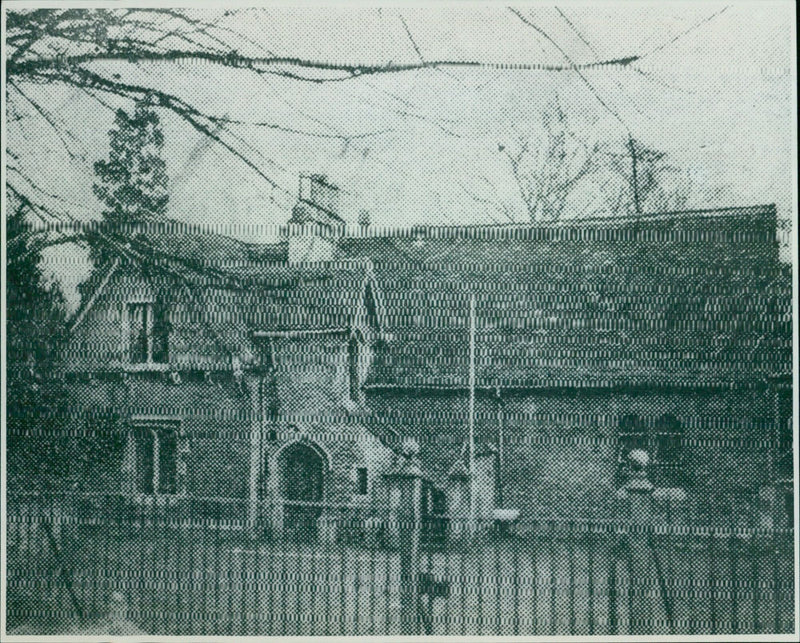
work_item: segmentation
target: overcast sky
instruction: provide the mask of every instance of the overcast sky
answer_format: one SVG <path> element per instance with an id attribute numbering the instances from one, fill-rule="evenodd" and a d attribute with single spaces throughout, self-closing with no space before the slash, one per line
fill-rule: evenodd
<path id="1" fill-rule="evenodd" d="M 247 241 L 273 241 L 278 226 L 288 219 L 301 172 L 325 173 L 346 191 L 342 215 L 352 225 L 361 209 L 369 209 L 374 227 L 525 220 L 526 214 L 507 161 L 497 147 L 537 133 L 543 109 L 557 94 L 577 135 L 612 147 L 623 145 L 629 133 L 646 145 L 663 151 L 692 179 L 691 207 L 709 207 L 777 203 L 781 218 L 792 218 L 794 87 L 794 3 L 626 3 L 581 5 L 567 2 L 558 6 L 515 4 L 522 14 L 546 32 L 576 64 L 636 55 L 644 58 L 628 67 L 610 66 L 583 72 L 515 69 L 515 65 L 567 65 L 564 54 L 501 4 L 426 5 L 414 8 L 332 7 L 293 9 L 277 6 L 243 12 L 209 11 L 204 17 L 221 25 L 229 44 L 246 56 L 282 55 L 323 61 L 380 64 L 438 60 L 473 60 L 488 63 L 484 68 L 431 69 L 365 76 L 338 82 L 310 83 L 207 63 L 94 63 L 93 70 L 175 94 L 210 114 L 304 132 L 294 133 L 267 126 L 232 125 L 238 147 L 279 187 L 273 188 L 249 167 L 165 110 L 160 112 L 167 142 L 164 150 L 171 182 L 169 212 L 173 218 L 211 226 Z M 7 125 L 8 144 L 19 157 L 18 165 L 59 201 L 40 193 L 40 200 L 85 220 L 97 216 L 101 208 L 91 192 L 93 161 L 106 157 L 113 112 L 79 90 L 45 85 L 25 88 L 67 124 L 80 159 L 70 159 L 48 123 L 32 114 Z M 86 273 L 73 249 L 52 251 L 48 265 L 70 288 Z M 127 101 L 104 97 L 109 106 L 132 107 Z M 345 141 L 334 135 L 358 136 Z"/>

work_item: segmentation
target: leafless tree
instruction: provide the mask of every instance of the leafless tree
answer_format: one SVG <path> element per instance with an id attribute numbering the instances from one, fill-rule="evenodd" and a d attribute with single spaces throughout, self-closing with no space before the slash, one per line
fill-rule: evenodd
<path id="1" fill-rule="evenodd" d="M 568 116 L 557 97 L 543 111 L 541 134 L 535 137 L 530 135 L 520 136 L 513 151 L 501 144 L 499 149 L 506 157 L 521 198 L 532 221 L 555 221 L 565 216 L 578 217 L 602 211 L 614 216 L 679 210 L 685 208 L 691 194 L 692 184 L 690 175 L 671 162 L 667 153 L 644 145 L 631 137 L 615 148 L 590 142 L 578 135 L 571 126 Z"/>
<path id="2" fill-rule="evenodd" d="M 332 63 L 274 54 L 264 43 L 255 42 L 232 27 L 229 18 L 241 10 L 176 10 L 165 8 L 129 8 L 121 9 L 45 9 L 9 11 L 7 17 L 6 96 L 11 120 L 29 117 L 39 119 L 56 134 L 69 156 L 80 158 L 80 144 L 64 118 L 39 102 L 31 89 L 39 84 L 75 88 L 111 110 L 107 98 L 114 96 L 135 102 L 147 99 L 155 110 L 169 111 L 245 165 L 279 193 L 291 197 L 270 173 L 274 160 L 260 156 L 234 129 L 237 124 L 279 130 L 296 135 L 341 140 L 344 144 L 381 132 L 343 132 L 334 126 L 320 122 L 321 127 L 310 132 L 271 122 L 243 122 L 215 113 L 180 96 L 143 82 L 130 82 L 96 63 L 120 62 L 137 65 L 149 62 L 183 62 L 198 61 L 245 70 L 264 78 L 275 76 L 307 83 L 345 82 L 366 76 L 422 69 L 473 68 L 487 66 L 487 60 L 438 60 L 425 58 L 414 43 L 419 60 L 403 64 L 383 63 L 366 64 Z M 66 207 L 61 213 L 42 203 L 39 178 L 27 173 L 14 149 L 8 149 L 10 183 L 16 193 L 24 195 L 38 210 L 39 215 L 63 225 L 75 224 Z M 630 56 L 622 59 L 598 61 L 583 65 L 542 65 L 532 60 L 529 68 L 571 73 L 582 68 L 632 64 L 638 57 Z"/>
<path id="3" fill-rule="evenodd" d="M 499 149 L 507 158 L 521 198 L 532 221 L 554 221 L 560 219 L 572 197 L 590 180 L 597 163 L 598 146 L 589 144 L 573 131 L 567 114 L 557 95 L 543 111 L 541 136 L 521 135 L 512 151 L 501 144 Z"/>
<path id="4" fill-rule="evenodd" d="M 631 137 L 627 140 L 622 151 L 604 151 L 598 156 L 606 160 L 603 166 L 604 175 L 602 193 L 609 211 L 621 214 L 638 214 L 649 212 L 662 212 L 673 211 L 685 208 L 691 194 L 692 184 L 690 176 L 684 171 L 672 163 L 666 153 L 647 146 Z"/>

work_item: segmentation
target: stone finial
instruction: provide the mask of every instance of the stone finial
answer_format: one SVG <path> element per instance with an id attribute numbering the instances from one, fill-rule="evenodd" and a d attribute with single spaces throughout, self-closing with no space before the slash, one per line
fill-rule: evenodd
<path id="1" fill-rule="evenodd" d="M 646 470 L 650 462 L 649 454 L 645 451 L 641 449 L 634 449 L 629 452 L 628 459 L 632 469 L 637 470 Z"/>
<path id="2" fill-rule="evenodd" d="M 114 591 L 111 595 L 109 603 L 109 615 L 112 619 L 123 620 L 127 617 L 127 601 L 124 595 L 118 591 Z"/>
<path id="3" fill-rule="evenodd" d="M 405 437 L 402 443 L 401 450 L 403 455 L 408 458 L 414 458 L 418 457 L 420 449 L 418 441 L 412 437 Z"/>
<path id="4" fill-rule="evenodd" d="M 630 451 L 627 457 L 629 466 L 629 478 L 624 487 L 628 492 L 650 492 L 655 488 L 648 478 L 648 469 L 650 462 L 649 454 L 645 450 L 639 449 L 635 449 Z"/>

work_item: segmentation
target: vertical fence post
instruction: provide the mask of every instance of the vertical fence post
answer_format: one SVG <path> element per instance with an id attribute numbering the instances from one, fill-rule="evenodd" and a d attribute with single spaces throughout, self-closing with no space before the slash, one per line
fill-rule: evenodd
<path id="1" fill-rule="evenodd" d="M 470 472 L 460 459 L 453 467 L 448 476 L 447 499 L 450 521 L 450 537 L 459 541 L 468 535 L 468 526 L 470 502 L 469 498 L 471 490 Z"/>
<path id="2" fill-rule="evenodd" d="M 421 634 L 421 623 L 419 611 L 420 603 L 418 575 L 420 568 L 421 505 L 422 476 L 418 458 L 419 447 L 415 440 L 410 439 L 403 442 L 402 455 L 396 461 L 390 471 L 385 474 L 389 492 L 391 516 L 389 525 L 391 541 L 398 546 L 400 555 L 400 570 L 401 632 L 404 636 Z"/>
<path id="3" fill-rule="evenodd" d="M 260 518 L 259 513 L 259 475 L 263 466 L 263 450 L 262 445 L 263 441 L 262 390 L 260 374 L 248 373 L 243 375 L 242 384 L 245 394 L 249 397 L 250 405 L 249 415 L 250 419 L 250 443 L 248 489 L 248 499 L 246 513 L 246 532 L 251 539 L 255 539 L 258 535 Z"/>
<path id="4" fill-rule="evenodd" d="M 653 484 L 648 480 L 647 471 L 650 456 L 643 450 L 634 450 L 629 454 L 630 476 L 624 487 L 627 496 L 629 509 L 627 529 L 628 542 L 630 549 L 630 577 L 628 581 L 631 587 L 633 599 L 630 604 L 629 634 L 655 634 L 653 629 L 657 594 L 652 573 L 648 543 L 649 532 L 651 527 Z"/>

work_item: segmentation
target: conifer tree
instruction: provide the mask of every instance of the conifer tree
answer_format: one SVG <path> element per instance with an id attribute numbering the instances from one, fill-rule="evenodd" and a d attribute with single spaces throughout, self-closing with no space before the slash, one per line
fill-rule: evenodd
<path id="1" fill-rule="evenodd" d="M 115 235 L 124 234 L 126 227 L 141 223 L 154 222 L 165 219 L 168 201 L 166 162 L 162 157 L 164 137 L 158 115 L 153 109 L 148 99 L 137 102 L 132 116 L 122 109 L 117 110 L 114 122 L 114 128 L 109 131 L 110 144 L 109 159 L 95 162 L 94 170 L 98 180 L 93 186 L 95 194 L 104 204 L 102 228 L 105 234 Z M 103 263 L 111 255 L 98 238 L 92 241 L 92 256 L 97 266 Z"/>

